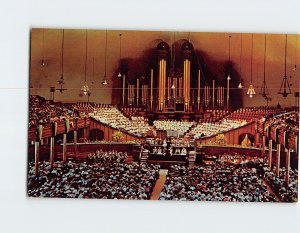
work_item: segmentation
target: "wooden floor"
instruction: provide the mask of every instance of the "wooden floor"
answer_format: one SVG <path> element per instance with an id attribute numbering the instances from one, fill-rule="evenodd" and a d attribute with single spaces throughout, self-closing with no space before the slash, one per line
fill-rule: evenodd
<path id="1" fill-rule="evenodd" d="M 157 180 L 153 190 L 152 194 L 150 198 L 150 200 L 158 200 L 160 196 L 160 194 L 163 189 L 166 179 L 167 173 L 168 175 L 168 170 L 166 169 L 160 169 L 159 174 L 159 176 L 158 180 Z"/>

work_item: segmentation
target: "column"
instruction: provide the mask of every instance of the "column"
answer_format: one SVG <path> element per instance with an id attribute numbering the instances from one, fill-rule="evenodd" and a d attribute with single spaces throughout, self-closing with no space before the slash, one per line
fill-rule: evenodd
<path id="1" fill-rule="evenodd" d="M 185 107 L 185 111 L 187 111 L 189 110 L 190 100 L 190 61 L 189 59 L 185 59 L 183 69 L 184 69 L 183 76 L 183 86 L 184 92 L 183 94 Z"/>
<path id="2" fill-rule="evenodd" d="M 298 153 L 299 149 L 299 142 L 298 141 L 299 139 L 297 135 L 295 138 L 295 152 Z"/>
<path id="3" fill-rule="evenodd" d="M 201 98 L 200 96 L 201 92 L 201 72 L 199 68 L 198 73 L 198 82 L 197 97 L 197 109 L 200 110 L 200 106 Z"/>
<path id="4" fill-rule="evenodd" d="M 227 108 L 229 108 L 229 104 L 230 94 L 230 81 L 231 79 L 229 75 L 228 74 L 227 81 L 227 106 L 226 104 Z"/>
<path id="5" fill-rule="evenodd" d="M 83 129 L 83 138 L 86 139 L 87 134 L 86 130 L 87 130 L 85 126 Z"/>
<path id="6" fill-rule="evenodd" d="M 51 137 L 50 140 L 50 164 L 52 169 L 54 167 L 55 157 L 55 153 L 54 155 L 55 151 L 54 142 L 54 137 Z"/>
<path id="7" fill-rule="evenodd" d="M 78 151 L 77 150 L 77 130 L 74 130 L 74 141 L 73 139 L 74 143 L 74 151 L 76 157 Z"/>
<path id="8" fill-rule="evenodd" d="M 122 102 L 123 108 L 125 105 L 125 87 L 126 83 L 125 82 L 126 78 L 124 74 L 123 76 L 123 80 L 122 91 Z"/>
<path id="9" fill-rule="evenodd" d="M 290 163 L 290 155 L 291 151 L 289 148 L 286 152 L 286 174 L 285 181 L 287 188 L 289 184 L 289 179 Z"/>
<path id="10" fill-rule="evenodd" d="M 276 175 L 279 176 L 280 162 L 280 157 L 281 149 L 281 145 L 279 144 L 277 144 L 276 160 Z"/>
<path id="11" fill-rule="evenodd" d="M 139 78 L 137 78 L 137 85 L 136 83 L 137 86 L 136 90 L 136 94 L 137 108 L 139 105 Z"/>
<path id="12" fill-rule="evenodd" d="M 217 106 L 220 107 L 220 104 L 221 100 L 220 102 L 221 92 L 221 87 L 217 87 Z"/>
<path id="13" fill-rule="evenodd" d="M 158 97 L 159 103 L 158 107 L 159 111 L 163 111 L 165 107 L 165 101 L 166 83 L 166 61 L 165 59 L 161 59 L 159 62 L 159 95 Z"/>
<path id="14" fill-rule="evenodd" d="M 269 142 L 269 146 L 268 161 L 268 166 L 271 171 L 272 165 L 272 150 L 273 152 L 272 147 L 272 141 L 270 138 Z"/>
<path id="15" fill-rule="evenodd" d="M 37 176 L 39 173 L 39 141 L 35 141 L 35 175 Z"/>
<path id="16" fill-rule="evenodd" d="M 255 136 L 255 146 L 258 147 L 259 143 L 260 139 L 259 141 L 260 135 L 257 131 L 256 133 Z"/>
<path id="17" fill-rule="evenodd" d="M 66 162 L 67 158 L 67 144 L 66 146 L 67 139 L 67 135 L 65 132 L 63 135 L 63 162 Z"/>
<path id="18" fill-rule="evenodd" d="M 263 135 L 262 142 L 262 157 L 266 156 L 265 155 L 265 149 L 266 139 L 265 135 Z"/>
<path id="19" fill-rule="evenodd" d="M 215 97 L 215 80 L 213 80 L 212 89 L 212 106 L 214 109 Z"/>
<path id="20" fill-rule="evenodd" d="M 150 82 L 150 108 L 152 111 L 153 107 L 153 69 L 151 69 Z"/>

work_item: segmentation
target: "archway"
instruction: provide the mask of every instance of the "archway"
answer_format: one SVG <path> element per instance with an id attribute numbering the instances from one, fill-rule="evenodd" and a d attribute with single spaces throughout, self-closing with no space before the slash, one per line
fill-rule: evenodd
<path id="1" fill-rule="evenodd" d="M 254 142 L 254 135 L 247 133 L 243 133 L 245 134 L 241 134 L 239 137 L 239 145 L 246 146 L 251 146 Z"/>
<path id="2" fill-rule="evenodd" d="M 89 140 L 92 141 L 99 141 L 104 139 L 104 132 L 102 130 L 98 129 L 92 129 L 90 132 L 89 136 Z"/>

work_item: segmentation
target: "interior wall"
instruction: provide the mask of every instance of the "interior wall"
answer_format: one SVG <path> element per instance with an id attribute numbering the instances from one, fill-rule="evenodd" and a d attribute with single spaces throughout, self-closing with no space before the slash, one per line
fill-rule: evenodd
<path id="1" fill-rule="evenodd" d="M 90 101 L 101 103 L 112 103 L 112 90 L 113 83 L 121 83 L 117 76 L 119 65 L 120 34 L 122 34 L 122 59 L 129 59 L 135 61 L 148 59 L 146 51 L 150 50 L 156 47 L 160 40 L 165 40 L 170 46 L 171 38 L 174 34 L 170 32 L 146 31 L 108 31 L 107 56 L 107 77 L 109 85 L 103 87 L 102 83 L 104 74 L 105 52 L 105 30 L 87 30 L 87 37 L 87 81 L 92 93 Z M 31 29 L 30 80 L 32 85 L 31 94 L 37 94 L 50 99 L 50 86 L 60 87 L 57 82 L 60 78 L 62 29 Z M 252 100 L 246 94 L 251 78 L 251 33 L 242 35 L 242 52 L 241 48 L 241 33 L 231 33 L 231 54 L 230 58 L 243 81 L 244 88 L 243 93 L 244 106 L 261 106 L 267 103 L 258 93 L 263 80 L 264 38 L 264 34 L 254 34 L 253 49 L 253 63 L 252 78 L 257 94 Z M 84 82 L 85 66 L 85 30 L 77 30 L 66 29 L 64 36 L 64 72 L 65 86 L 68 90 L 62 93 L 56 91 L 54 100 L 66 102 L 87 101 L 87 96 L 80 95 L 80 89 Z M 228 61 L 229 49 L 228 37 L 230 33 L 219 33 L 175 32 L 175 40 L 189 39 L 194 46 L 195 50 L 201 53 L 209 68 L 219 77 L 223 76 L 223 65 Z M 285 98 L 277 94 L 284 74 L 285 34 L 267 34 L 266 78 L 271 98 L 270 105 L 280 104 L 286 106 L 290 106 L 294 104 L 293 94 Z M 299 91 L 299 61 L 300 44 L 299 35 L 288 35 L 287 68 L 287 76 L 293 76 L 289 81 L 292 85 L 292 92 Z M 296 72 L 291 69 L 297 64 L 298 68 Z M 45 62 L 45 67 L 40 66 L 43 58 Z M 147 64 L 143 63 L 135 66 L 144 66 Z"/>

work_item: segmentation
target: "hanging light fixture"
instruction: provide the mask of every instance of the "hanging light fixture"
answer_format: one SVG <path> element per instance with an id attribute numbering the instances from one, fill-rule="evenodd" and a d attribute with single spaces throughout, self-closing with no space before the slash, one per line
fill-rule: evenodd
<path id="1" fill-rule="evenodd" d="M 286 67 L 287 51 L 287 35 L 286 33 L 285 42 L 285 72 L 281 85 L 280 89 L 278 93 L 279 94 L 281 94 L 285 99 L 290 93 L 291 95 L 291 91 L 289 82 L 287 78 L 286 71 Z"/>
<path id="2" fill-rule="evenodd" d="M 178 78 L 182 76 L 182 74 L 180 70 L 175 68 L 175 44 L 174 46 L 175 40 L 175 32 L 173 32 L 173 37 L 171 33 L 171 67 L 169 71 L 169 76 L 171 79 L 171 84 L 172 82 L 171 89 L 175 89 L 176 87 L 175 88 L 174 78 Z"/>
<path id="3" fill-rule="evenodd" d="M 228 59 L 230 65 L 231 62 L 231 45 L 230 47 L 231 43 L 230 44 L 231 40 L 231 35 L 229 35 L 228 38 L 229 38 L 228 43 L 229 43 L 228 52 Z M 229 80 L 227 81 L 231 80 L 230 73 L 228 70 L 227 80 Z"/>
<path id="4" fill-rule="evenodd" d="M 120 59 L 119 57 L 120 64 L 121 62 L 121 44 L 122 34 L 118 35 L 120 36 L 120 47 L 119 45 L 120 49 Z M 120 67 L 119 70 L 118 77 L 121 78 L 122 76 Z"/>
<path id="5" fill-rule="evenodd" d="M 61 53 L 61 58 L 60 71 L 61 75 L 60 73 L 60 80 L 59 78 L 58 83 L 60 86 L 59 90 L 58 88 L 57 90 L 61 91 L 59 92 L 61 93 L 66 90 L 68 89 L 63 88 L 64 83 L 65 85 L 64 78 L 64 74 L 63 76 L 64 68 L 64 28 L 62 32 L 62 36 Z"/>
<path id="6" fill-rule="evenodd" d="M 265 100 L 267 100 L 268 103 L 269 99 L 269 96 L 268 98 L 269 93 L 266 82 L 266 33 L 265 35 L 265 41 L 264 56 L 264 76 L 263 81 L 259 94 L 262 95 Z"/>
<path id="7" fill-rule="evenodd" d="M 107 58 L 107 29 L 106 31 L 106 35 L 105 50 L 105 65 L 104 69 L 105 69 L 104 75 L 104 79 L 102 83 L 103 85 L 107 85 L 108 83 L 106 77 L 107 79 L 106 75 L 107 76 L 106 70 Z"/>
<path id="8" fill-rule="evenodd" d="M 43 31 L 42 48 L 42 55 L 41 66 L 42 68 L 45 67 L 44 54 L 44 29 L 42 29 Z"/>
<path id="9" fill-rule="evenodd" d="M 85 75 L 84 73 L 85 77 L 84 83 L 81 89 L 81 90 L 85 96 L 86 95 L 89 93 L 89 88 L 87 84 L 86 73 L 87 75 L 87 31 L 86 29 L 85 38 Z"/>
<path id="10" fill-rule="evenodd" d="M 173 32 L 174 40 L 173 42 L 172 39 L 172 35 L 171 38 L 171 78 L 172 82 L 171 89 L 175 89 L 174 78 L 175 72 L 174 68 L 175 69 L 174 63 L 175 61 L 175 52 L 173 51 L 173 47 L 174 47 L 173 43 L 175 43 L 175 32 Z"/>
<path id="11" fill-rule="evenodd" d="M 247 96 L 248 94 L 250 98 L 253 98 L 256 93 L 253 86 L 252 82 L 253 66 L 253 32 L 252 34 L 252 38 L 251 53 L 251 83 L 248 89 L 247 94 Z"/>
<path id="12" fill-rule="evenodd" d="M 298 36 L 296 33 L 296 43 L 295 56 L 295 64 L 292 70 L 295 72 L 297 71 L 297 64 L 296 66 L 297 60 L 297 48 Z"/>
<path id="13" fill-rule="evenodd" d="M 241 76 L 241 72 L 242 68 L 241 70 L 242 64 L 242 34 L 241 32 L 241 36 L 240 49 L 240 72 L 239 72 Z M 243 87 L 242 82 L 240 77 L 240 81 L 238 87 L 240 89 L 244 88 Z"/>

